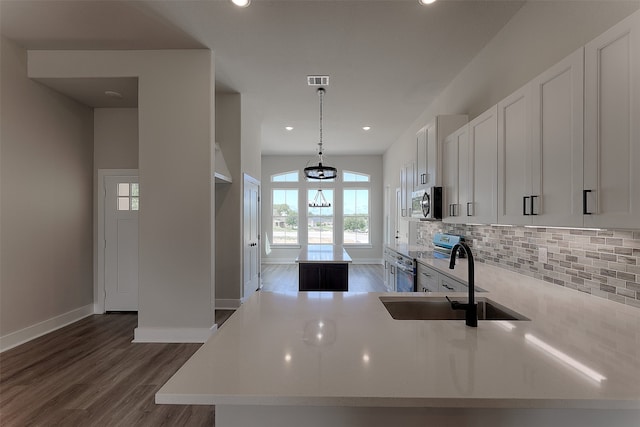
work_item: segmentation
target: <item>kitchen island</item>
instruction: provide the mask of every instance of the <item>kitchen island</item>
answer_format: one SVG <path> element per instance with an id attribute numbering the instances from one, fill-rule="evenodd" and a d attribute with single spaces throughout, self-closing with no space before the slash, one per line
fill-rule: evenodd
<path id="1" fill-rule="evenodd" d="M 299 271 L 299 291 L 348 291 L 348 265 L 352 262 L 351 258 L 341 245 L 317 244 L 303 246 L 296 260 Z"/>
<path id="2" fill-rule="evenodd" d="M 386 426 L 391 425 L 414 426 L 434 425 L 503 426 L 579 425 L 584 426 L 639 426 L 640 414 L 640 310 L 557 286 L 496 267 L 476 264 L 476 284 L 488 291 L 482 295 L 527 317 L 529 321 L 479 321 L 478 329 L 466 327 L 463 321 L 431 321 L 393 320 L 381 302 L 380 297 L 428 298 L 445 294 L 361 294 L 321 292 L 283 293 L 256 292 L 219 330 L 156 394 L 156 403 L 216 405 L 216 426 Z M 448 270 L 446 260 L 431 260 L 430 265 L 461 280 L 466 280 L 465 261 L 459 261 L 455 270 Z"/>

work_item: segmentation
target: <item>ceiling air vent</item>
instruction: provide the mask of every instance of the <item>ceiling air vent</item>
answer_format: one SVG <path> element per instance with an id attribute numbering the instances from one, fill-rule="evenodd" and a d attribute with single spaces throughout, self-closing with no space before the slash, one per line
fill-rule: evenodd
<path id="1" fill-rule="evenodd" d="M 307 76 L 308 85 L 311 86 L 328 86 L 329 84 L 329 76 L 324 75 L 309 75 L 311 76 Z"/>

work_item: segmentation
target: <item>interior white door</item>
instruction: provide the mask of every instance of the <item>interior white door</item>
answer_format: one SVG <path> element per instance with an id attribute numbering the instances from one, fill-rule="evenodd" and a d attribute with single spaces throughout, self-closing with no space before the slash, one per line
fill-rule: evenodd
<path id="1" fill-rule="evenodd" d="M 260 213 L 259 204 L 260 186 L 258 182 L 245 174 L 244 185 L 243 210 L 243 232 L 244 236 L 243 267 L 243 300 L 245 300 L 260 287 L 260 237 L 259 222 Z"/>
<path id="2" fill-rule="evenodd" d="M 138 311 L 138 225 L 139 189 L 137 176 L 106 176 L 104 180 L 104 214 L 105 258 L 104 262 L 105 303 L 105 311 Z"/>

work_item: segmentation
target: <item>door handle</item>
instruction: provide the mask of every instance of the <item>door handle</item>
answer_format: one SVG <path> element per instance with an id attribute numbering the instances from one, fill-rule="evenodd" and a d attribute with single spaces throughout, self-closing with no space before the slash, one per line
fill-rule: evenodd
<path id="1" fill-rule="evenodd" d="M 523 196 L 523 215 L 527 216 L 531 214 L 527 213 L 526 205 L 527 203 L 527 199 L 531 198 L 528 196 Z"/>
<path id="2" fill-rule="evenodd" d="M 592 192 L 592 190 L 583 190 L 583 215 L 590 215 L 593 213 L 588 211 L 587 202 L 587 194 Z"/>
<path id="3" fill-rule="evenodd" d="M 530 214 L 536 216 L 534 215 L 538 215 L 538 213 L 535 213 L 534 210 L 534 200 L 538 198 L 540 196 L 535 195 L 531 195 L 531 205 Z"/>

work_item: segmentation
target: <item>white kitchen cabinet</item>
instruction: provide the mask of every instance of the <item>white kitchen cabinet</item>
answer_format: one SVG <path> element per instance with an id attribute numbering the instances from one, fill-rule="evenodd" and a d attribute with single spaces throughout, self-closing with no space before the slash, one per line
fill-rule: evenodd
<path id="1" fill-rule="evenodd" d="M 401 170 L 400 181 L 401 182 L 400 207 L 401 217 L 406 218 L 411 217 L 412 194 L 414 190 L 415 168 L 415 162 L 409 162 L 404 165 Z"/>
<path id="2" fill-rule="evenodd" d="M 450 223 L 464 223 L 466 218 L 462 215 L 461 202 L 467 198 L 469 175 L 469 138 L 468 126 L 464 125 L 445 139 L 443 145 L 443 222 Z"/>
<path id="3" fill-rule="evenodd" d="M 416 153 L 417 151 L 415 186 L 416 190 L 425 189 L 434 186 L 438 186 L 442 185 L 442 151 L 441 147 L 445 137 L 466 123 L 468 119 L 466 115 L 442 115 L 436 117 L 416 134 Z"/>
<path id="4" fill-rule="evenodd" d="M 532 82 L 532 187 L 530 211 L 533 225 L 581 227 L 583 223 L 582 206 L 583 172 L 583 62 L 584 52 L 581 48 L 537 77 Z"/>
<path id="5" fill-rule="evenodd" d="M 532 142 L 531 84 L 528 84 L 498 103 L 498 224 L 524 225 L 532 224 L 531 213 L 532 179 Z"/>
<path id="6" fill-rule="evenodd" d="M 468 292 L 468 286 L 460 281 L 453 279 L 443 274 L 440 274 L 439 279 L 439 291 L 444 293 L 453 292 Z"/>
<path id="7" fill-rule="evenodd" d="M 640 228 L 640 12 L 636 12 L 585 46 L 585 92 L 584 177 L 583 200 L 584 226 L 592 227 Z"/>
<path id="8" fill-rule="evenodd" d="M 467 168 L 469 172 L 467 199 L 460 198 L 462 205 L 462 215 L 465 219 L 464 223 L 476 223 L 489 224 L 497 222 L 497 106 L 494 106 L 473 120 L 468 124 L 469 138 L 469 164 Z M 459 169 L 465 167 L 463 163 L 459 163 Z M 464 184 L 461 180 L 459 184 L 461 188 Z M 459 154 L 459 159 L 463 158 Z"/>
<path id="9" fill-rule="evenodd" d="M 417 263 L 417 292 L 439 292 L 440 285 L 439 283 L 440 277 L 440 273 L 434 269 L 424 265 L 425 264 Z"/>

